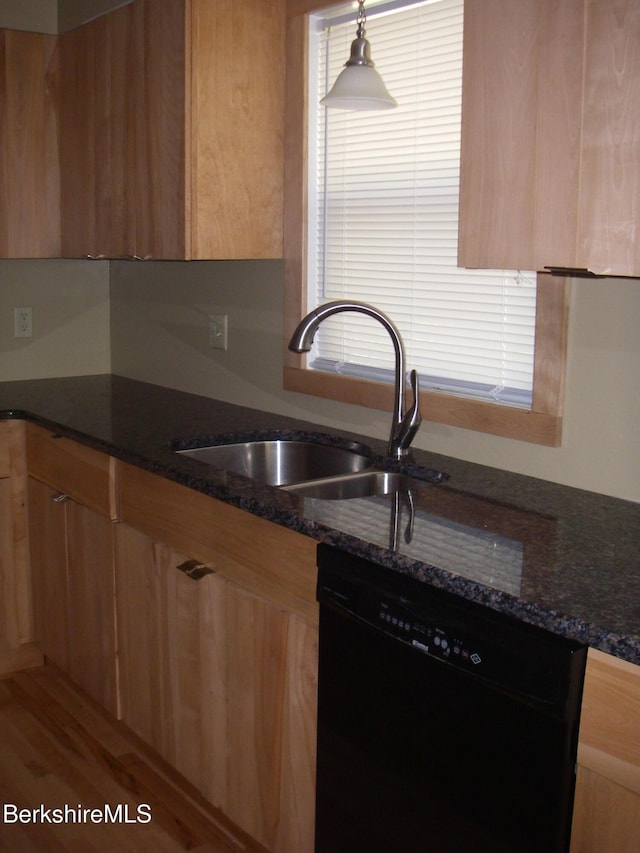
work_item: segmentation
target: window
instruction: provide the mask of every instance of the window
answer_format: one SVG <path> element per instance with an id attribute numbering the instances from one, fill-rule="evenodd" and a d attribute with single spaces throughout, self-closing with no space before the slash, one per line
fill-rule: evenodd
<path id="1" fill-rule="evenodd" d="M 288 119 L 287 127 L 301 133 L 308 118 L 308 143 L 297 147 L 309 151 L 307 164 L 298 151 L 298 175 L 309 177 L 308 197 L 295 198 L 292 181 L 287 180 L 287 290 L 299 312 L 287 320 L 287 331 L 312 305 L 336 298 L 360 299 L 376 305 L 397 322 L 407 347 L 408 365 L 420 371 L 424 418 L 549 444 L 558 443 L 561 375 L 557 365 L 564 346 L 565 289 L 536 284 L 536 274 L 513 271 L 472 271 L 456 269 L 462 34 L 462 0 L 434 0 L 374 19 L 375 5 L 368 9 L 368 31 L 376 63 L 401 106 L 389 112 L 358 113 L 320 108 L 317 103 L 341 68 L 355 32 L 355 14 L 344 16 L 328 30 L 311 17 L 309 92 L 288 93 L 288 102 L 300 109 L 297 124 Z M 388 407 L 384 384 L 392 380 L 390 341 L 380 325 L 354 314 L 341 314 L 320 326 L 314 351 L 305 364 L 287 359 L 285 387 L 376 407 Z M 306 39 L 301 22 L 295 18 L 289 22 L 289 69 L 295 46 Z M 309 213 L 308 241 L 290 216 L 297 207 Z M 429 69 L 422 81 L 412 69 L 422 64 Z M 561 320 L 550 335 L 548 328 L 553 311 Z M 297 150 L 293 133 L 289 135 L 288 149 Z"/>

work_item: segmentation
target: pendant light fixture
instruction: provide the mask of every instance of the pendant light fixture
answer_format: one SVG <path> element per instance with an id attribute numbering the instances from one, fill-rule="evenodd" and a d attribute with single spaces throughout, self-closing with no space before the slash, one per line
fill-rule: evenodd
<path id="1" fill-rule="evenodd" d="M 356 39 L 352 42 L 350 56 L 330 91 L 321 101 L 324 106 L 355 110 L 375 110 L 388 109 L 397 106 L 397 102 L 389 93 L 370 56 L 370 44 L 366 37 L 365 27 L 366 17 L 364 8 L 365 0 L 358 0 L 358 10 Z"/>

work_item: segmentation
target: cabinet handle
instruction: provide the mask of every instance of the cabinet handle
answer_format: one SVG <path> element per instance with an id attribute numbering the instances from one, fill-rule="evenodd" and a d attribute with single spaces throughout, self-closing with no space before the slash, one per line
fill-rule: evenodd
<path id="1" fill-rule="evenodd" d="M 54 496 L 52 496 L 51 500 L 57 503 L 61 503 L 65 502 L 70 499 L 68 494 L 64 493 L 59 493 Z"/>
<path id="2" fill-rule="evenodd" d="M 177 566 L 177 569 L 185 574 L 193 580 L 199 580 L 209 574 L 213 574 L 213 571 L 205 565 L 195 560 L 189 560 Z"/>

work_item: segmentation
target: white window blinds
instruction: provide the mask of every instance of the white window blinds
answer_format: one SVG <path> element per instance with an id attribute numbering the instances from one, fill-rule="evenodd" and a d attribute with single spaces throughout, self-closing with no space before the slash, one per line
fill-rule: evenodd
<path id="1" fill-rule="evenodd" d="M 534 272 L 467 270 L 456 267 L 460 142 L 463 0 L 433 0 L 410 6 L 396 1 L 367 6 L 367 36 L 371 44 L 373 61 L 399 106 L 389 111 L 358 112 L 324 108 L 318 104 L 341 70 L 355 34 L 355 6 L 330 19 L 311 17 L 310 41 L 309 236 L 309 306 L 344 297 L 369 302 L 389 315 L 400 329 L 406 345 L 408 366 L 419 371 L 422 387 L 529 407 L 532 398 L 536 281 Z M 374 321 L 351 313 L 333 316 L 320 327 L 309 364 L 311 368 L 392 381 L 393 351 L 386 331 Z"/>

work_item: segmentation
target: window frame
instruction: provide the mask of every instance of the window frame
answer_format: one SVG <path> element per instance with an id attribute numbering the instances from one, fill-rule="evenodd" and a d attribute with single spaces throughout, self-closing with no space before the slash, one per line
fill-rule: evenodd
<path id="1" fill-rule="evenodd" d="M 284 345 L 283 388 L 287 390 L 391 412 L 395 390 L 388 384 L 312 370 L 306 367 L 306 356 L 292 353 L 287 348 L 288 341 L 299 320 L 307 313 L 307 168 L 308 14 L 335 4 L 313 0 L 287 0 L 286 64 L 284 236 Z M 533 397 L 530 409 L 465 398 L 442 392 L 424 390 L 420 392 L 420 401 L 424 419 L 452 426 L 548 446 L 559 446 L 561 442 L 570 280 L 538 272 L 537 283 Z"/>

